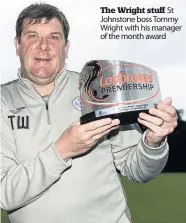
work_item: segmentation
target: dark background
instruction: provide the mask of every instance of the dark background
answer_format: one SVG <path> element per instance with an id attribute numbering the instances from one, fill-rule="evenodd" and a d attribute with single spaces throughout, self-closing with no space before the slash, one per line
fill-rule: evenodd
<path id="1" fill-rule="evenodd" d="M 184 112 L 183 110 L 178 110 L 178 125 L 174 132 L 168 137 L 168 141 L 170 148 L 169 158 L 166 166 L 165 167 L 163 172 L 186 172 L 186 121 L 182 120 L 182 116 Z"/>
<path id="2" fill-rule="evenodd" d="M 176 128 L 173 133 L 168 136 L 168 142 L 170 150 L 169 151 L 169 156 L 168 161 L 163 171 L 164 172 L 179 172 L 181 173 L 186 172 L 186 121 L 183 120 L 182 117 L 184 113 L 184 111 L 182 110 L 177 110 L 178 118 L 178 125 Z M 142 131 L 146 131 L 144 127 L 140 125 Z"/>

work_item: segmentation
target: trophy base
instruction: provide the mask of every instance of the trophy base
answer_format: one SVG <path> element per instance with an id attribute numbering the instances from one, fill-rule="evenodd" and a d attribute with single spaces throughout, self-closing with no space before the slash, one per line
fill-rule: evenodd
<path id="1" fill-rule="evenodd" d="M 120 125 L 122 125 L 133 124 L 138 122 L 137 120 L 139 116 L 139 113 L 143 112 L 148 113 L 148 110 L 137 110 L 139 111 L 134 111 L 126 112 L 111 114 L 99 117 L 96 117 L 95 112 L 92 112 L 84 115 L 80 117 L 80 122 L 81 124 L 85 124 L 93 121 L 103 119 L 105 118 L 118 119 L 120 120 Z"/>

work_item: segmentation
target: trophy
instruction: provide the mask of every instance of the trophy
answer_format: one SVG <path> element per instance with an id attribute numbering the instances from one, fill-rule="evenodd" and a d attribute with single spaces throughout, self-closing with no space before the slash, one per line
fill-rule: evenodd
<path id="1" fill-rule="evenodd" d="M 81 124 L 83 124 L 96 120 L 109 117 L 113 119 L 120 119 L 120 124 L 124 125 L 136 123 L 140 112 L 148 112 L 149 108 L 155 107 L 158 102 L 161 101 L 161 97 L 157 73 L 153 70 L 145 66 L 136 63 L 114 60 L 93 60 L 85 64 L 80 74 L 79 84 L 82 109 L 82 115 L 80 119 Z"/>

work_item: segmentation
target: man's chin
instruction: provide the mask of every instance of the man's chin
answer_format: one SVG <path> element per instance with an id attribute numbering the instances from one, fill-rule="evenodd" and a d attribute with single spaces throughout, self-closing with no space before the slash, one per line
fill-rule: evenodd
<path id="1" fill-rule="evenodd" d="M 32 83 L 37 85 L 40 86 L 44 86 L 54 82 L 56 75 L 55 74 L 51 75 L 47 76 L 49 75 L 42 76 L 38 75 L 37 76 L 35 75 L 29 78 Z"/>
<path id="2" fill-rule="evenodd" d="M 49 77 L 54 75 L 55 73 L 55 71 L 54 70 L 50 70 L 45 68 L 40 67 L 42 68 L 36 68 L 31 70 L 31 74 L 34 76 L 42 79 L 49 78 Z"/>

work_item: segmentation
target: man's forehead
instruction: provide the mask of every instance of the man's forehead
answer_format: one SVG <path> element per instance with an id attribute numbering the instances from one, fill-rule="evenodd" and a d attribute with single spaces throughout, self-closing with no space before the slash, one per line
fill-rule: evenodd
<path id="1" fill-rule="evenodd" d="M 43 27 L 50 28 L 51 30 L 55 30 L 55 31 L 57 30 L 63 32 L 63 29 L 61 24 L 57 18 L 54 18 L 50 20 L 48 20 L 45 18 L 44 18 L 39 21 L 35 20 L 31 20 L 31 21 L 28 19 L 24 20 L 22 28 L 22 31 L 25 32 L 27 30 L 33 29 L 37 29 Z"/>

